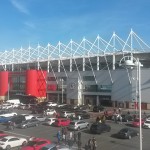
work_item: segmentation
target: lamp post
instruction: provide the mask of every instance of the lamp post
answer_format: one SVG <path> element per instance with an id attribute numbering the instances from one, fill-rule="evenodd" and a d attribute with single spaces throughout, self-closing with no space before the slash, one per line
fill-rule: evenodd
<path id="1" fill-rule="evenodd" d="M 64 80 L 62 79 L 60 79 L 61 83 L 62 95 L 62 104 L 63 102 L 63 84 Z"/>
<path id="2" fill-rule="evenodd" d="M 139 115 L 140 131 L 140 150 L 142 150 L 142 125 L 141 120 L 142 122 L 141 118 L 142 120 L 141 109 L 141 66 L 143 66 L 140 62 L 138 57 L 137 59 L 132 56 L 124 56 L 120 61 L 119 65 L 120 64 L 122 66 L 124 66 L 128 68 L 132 68 L 136 67 L 137 71 L 137 76 L 138 86 L 136 88 L 138 87 L 137 94 L 136 93 L 136 98 L 139 102 Z M 121 63 L 124 62 L 123 64 Z"/>

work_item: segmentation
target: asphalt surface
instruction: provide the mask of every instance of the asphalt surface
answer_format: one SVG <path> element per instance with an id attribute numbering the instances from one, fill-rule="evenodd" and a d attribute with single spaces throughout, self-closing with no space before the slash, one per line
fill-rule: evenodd
<path id="1" fill-rule="evenodd" d="M 98 144 L 97 150 L 120 150 L 136 150 L 140 149 L 140 145 L 139 136 L 135 137 L 134 136 L 131 140 L 125 139 L 118 139 L 112 136 L 113 135 L 119 131 L 121 129 L 128 126 L 132 128 L 130 124 L 130 123 L 117 124 L 112 121 L 105 122 L 111 126 L 111 132 L 102 133 L 101 135 L 95 135 L 90 133 L 89 130 L 90 129 L 81 130 L 81 137 L 82 147 L 83 149 L 89 138 L 91 138 L 95 137 L 97 141 L 97 146 Z M 17 128 L 13 131 L 6 131 L 6 127 L 4 125 L 0 124 L 0 130 L 3 130 L 8 133 L 14 135 L 21 137 L 28 138 L 32 136 L 37 137 L 45 138 L 51 140 L 52 142 L 56 142 L 57 141 L 56 134 L 58 130 L 60 130 L 62 129 L 58 127 L 48 126 L 41 124 L 37 127 L 33 127 L 25 129 L 19 129 Z M 143 150 L 149 150 L 150 148 L 150 144 L 149 140 L 150 134 L 150 129 L 143 129 Z M 19 114 L 31 113 L 29 111 L 23 110 L 14 110 Z M 91 123 L 95 121 L 95 118 L 91 118 L 91 119 L 86 120 Z M 74 145 L 74 149 L 77 149 L 77 145 Z M 16 149 L 11 149 L 14 150 L 18 150 L 18 148 L 14 148 Z M 139 131 L 139 128 L 137 128 L 135 129 Z"/>

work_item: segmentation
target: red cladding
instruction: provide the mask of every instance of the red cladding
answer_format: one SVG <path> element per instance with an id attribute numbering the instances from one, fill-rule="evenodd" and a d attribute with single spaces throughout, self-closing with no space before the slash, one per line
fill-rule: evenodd
<path id="1" fill-rule="evenodd" d="M 8 71 L 1 71 L 0 74 L 0 96 L 7 96 L 8 88 Z"/>
<path id="2" fill-rule="evenodd" d="M 46 97 L 46 79 L 47 71 L 37 70 L 27 70 L 26 73 L 26 94 L 29 95 L 35 96 L 38 97 Z"/>
<path id="3" fill-rule="evenodd" d="M 26 73 L 26 94 L 28 95 L 37 96 L 37 70 L 27 70 Z"/>

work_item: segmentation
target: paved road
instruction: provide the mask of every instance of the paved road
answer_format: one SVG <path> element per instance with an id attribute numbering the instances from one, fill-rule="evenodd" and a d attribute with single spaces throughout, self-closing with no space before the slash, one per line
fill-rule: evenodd
<path id="1" fill-rule="evenodd" d="M 130 140 L 125 140 L 113 138 L 112 135 L 113 134 L 117 133 L 120 129 L 127 126 L 126 124 L 115 124 L 114 122 L 110 121 L 106 122 L 111 125 L 111 132 L 107 133 L 103 133 L 100 135 L 94 135 L 89 133 L 89 130 L 82 130 L 82 147 L 84 147 L 89 138 L 95 137 L 97 141 L 98 147 L 97 149 L 100 150 L 117 150 L 115 149 L 122 150 L 138 150 L 139 148 L 139 137 L 135 137 Z M 56 142 L 57 141 L 56 136 L 57 131 L 61 129 L 57 127 L 47 126 L 41 124 L 40 126 L 26 129 L 16 129 L 10 133 L 10 131 L 7 131 L 11 134 L 15 134 L 15 135 L 27 138 L 31 136 L 40 137 L 44 138 L 49 139 L 54 142 Z M 149 138 L 150 136 L 150 130 L 146 129 L 143 129 L 143 150 L 149 150 L 150 146 Z M 5 126 L 4 125 L 0 125 L 0 130 L 5 130 Z M 30 112 L 22 111 L 18 111 L 21 113 L 28 113 Z M 95 120 L 91 119 L 90 118 L 89 122 L 93 122 Z M 138 128 L 137 129 L 138 131 Z M 76 145 L 75 146 L 76 148 Z"/>

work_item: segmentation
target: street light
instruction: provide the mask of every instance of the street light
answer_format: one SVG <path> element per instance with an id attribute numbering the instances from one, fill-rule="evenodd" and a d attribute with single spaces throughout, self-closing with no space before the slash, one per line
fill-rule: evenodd
<path id="1" fill-rule="evenodd" d="M 138 88 L 138 92 L 136 96 L 138 97 L 136 97 L 139 101 L 139 115 L 140 131 L 140 150 L 142 150 L 142 129 L 141 118 L 142 120 L 141 111 L 141 67 L 143 66 L 140 62 L 138 57 L 137 59 L 132 56 L 124 56 L 120 61 L 119 65 L 122 66 L 124 66 L 128 68 L 132 68 L 136 67 L 137 68 L 137 72 Z M 125 63 L 122 63 L 123 62 Z"/>
<path id="2" fill-rule="evenodd" d="M 63 102 L 63 84 L 64 80 L 62 79 L 60 79 L 61 83 L 62 93 L 62 104 Z"/>

